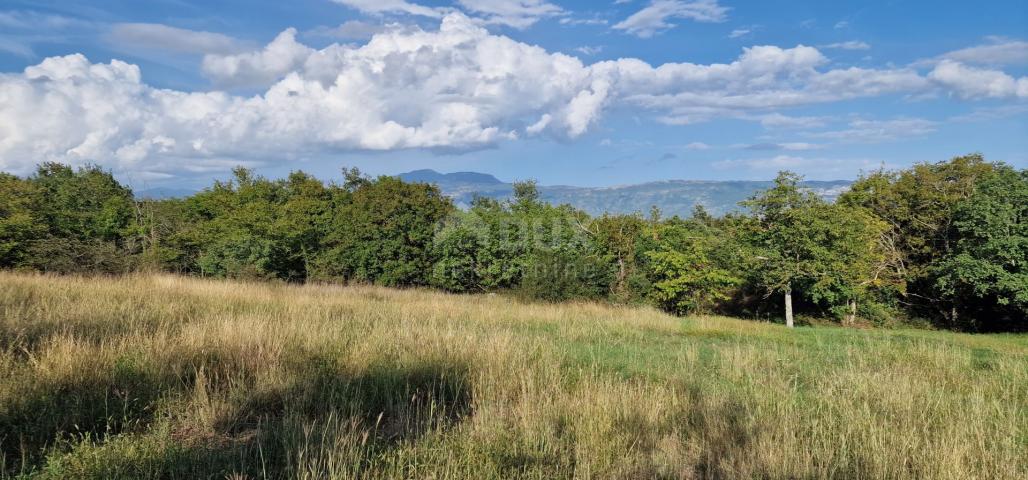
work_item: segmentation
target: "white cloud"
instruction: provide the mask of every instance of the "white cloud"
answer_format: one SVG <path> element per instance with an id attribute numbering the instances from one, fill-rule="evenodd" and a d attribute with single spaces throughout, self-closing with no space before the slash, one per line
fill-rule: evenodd
<path id="1" fill-rule="evenodd" d="M 810 137 L 829 139 L 847 143 L 869 143 L 885 141 L 924 135 L 934 132 L 939 122 L 918 118 L 899 118 L 890 120 L 878 120 L 856 119 L 851 121 L 848 128 L 842 130 L 812 133 Z"/>
<path id="2" fill-rule="evenodd" d="M 602 52 L 603 48 L 602 46 L 582 46 L 575 48 L 575 51 L 587 56 L 592 56 Z"/>
<path id="3" fill-rule="evenodd" d="M 753 31 L 748 28 L 742 28 L 738 29 L 734 29 L 727 37 L 733 39 L 743 37 L 751 33 Z"/>
<path id="4" fill-rule="evenodd" d="M 323 26 L 315 28 L 305 32 L 306 35 L 344 40 L 367 40 L 376 34 L 382 32 L 388 28 L 384 25 L 366 22 L 358 20 L 349 20 L 335 27 L 327 27 Z"/>
<path id="5" fill-rule="evenodd" d="M 736 118 L 759 121 L 766 126 L 811 128 L 821 120 L 814 117 L 785 117 L 777 109 L 901 92 L 964 91 L 965 85 L 948 85 L 942 73 L 930 80 L 909 69 L 824 69 L 828 61 L 816 48 L 759 46 L 745 49 L 735 61 L 723 64 L 672 63 L 654 66 L 632 57 L 586 64 L 577 58 L 489 33 L 474 20 L 456 12 L 445 17 L 437 30 L 389 28 L 362 45 L 331 45 L 317 51 L 296 41 L 294 29 L 286 30 L 261 50 L 238 55 L 207 55 L 203 71 L 218 83 L 228 85 L 268 85 L 263 94 L 247 97 L 221 92 L 186 92 L 155 88 L 143 83 L 139 67 L 119 61 L 95 64 L 80 55 L 50 58 L 17 74 L 0 74 L 0 169 L 22 173 L 39 161 L 92 162 L 150 178 L 171 173 L 221 170 L 244 161 L 286 161 L 334 152 L 412 149 L 473 150 L 536 134 L 576 139 L 594 127 L 611 108 L 674 123 L 700 122 L 716 118 Z M 835 135 L 874 137 L 859 130 L 898 135 L 934 128 L 930 121 L 890 124 L 851 122 L 850 131 Z M 802 149 L 798 142 L 782 149 Z"/>
<path id="6" fill-rule="evenodd" d="M 773 113 L 760 116 L 756 118 L 763 127 L 771 129 L 784 128 L 816 128 L 824 126 L 828 121 L 823 117 L 804 117 L 788 116 L 778 113 Z"/>
<path id="7" fill-rule="evenodd" d="M 22 57 L 33 57 L 34 53 L 31 47 L 27 43 L 17 39 L 4 37 L 0 37 L 0 52 L 5 52 Z"/>
<path id="8" fill-rule="evenodd" d="M 868 43 L 861 41 L 849 41 L 829 44 L 820 46 L 823 48 L 830 49 L 853 50 L 868 50 L 872 47 Z"/>
<path id="9" fill-rule="evenodd" d="M 521 29 L 529 27 L 539 20 L 544 18 L 562 15 L 566 13 L 561 7 L 543 0 L 456 0 L 466 11 L 483 16 L 483 22 L 487 24 L 499 24 Z"/>
<path id="10" fill-rule="evenodd" d="M 824 145 L 802 142 L 790 142 L 786 143 L 763 143 L 744 146 L 745 150 L 755 150 L 759 151 L 763 150 L 770 151 L 778 150 L 799 151 L 813 150 L 822 148 Z"/>
<path id="11" fill-rule="evenodd" d="M 715 169 L 734 170 L 750 178 L 767 178 L 769 173 L 784 170 L 803 171 L 808 179 L 825 179 L 852 178 L 863 171 L 874 170 L 883 166 L 880 160 L 861 158 L 804 157 L 793 155 L 778 155 L 770 157 L 720 160 L 711 164 Z M 837 194 L 841 192 L 822 191 L 821 194 Z"/>
<path id="12" fill-rule="evenodd" d="M 741 167 L 764 169 L 772 169 L 776 170 L 797 168 L 809 162 L 808 160 L 802 157 L 786 155 L 778 155 L 774 157 L 751 159 L 722 160 L 712 164 L 715 168 L 724 169 L 729 169 Z"/>
<path id="13" fill-rule="evenodd" d="M 143 23 L 120 23 L 113 26 L 108 35 L 108 40 L 115 43 L 124 45 L 129 48 L 156 49 L 174 52 L 198 54 L 227 54 L 239 52 L 248 46 L 232 37 L 216 33 L 183 29 L 161 24 Z"/>
<path id="14" fill-rule="evenodd" d="M 692 142 L 684 146 L 686 149 L 695 150 L 706 150 L 711 148 L 711 145 L 701 142 Z"/>
<path id="15" fill-rule="evenodd" d="M 465 13 L 476 22 L 483 25 L 501 25 L 519 29 L 527 28 L 542 19 L 564 15 L 568 13 L 559 6 L 544 0 L 456 0 L 456 4 L 461 7 L 460 11 Z M 437 18 L 442 18 L 444 15 L 458 11 L 455 7 L 430 7 L 404 0 L 331 0 L 370 15 L 401 14 Z M 593 23 L 588 20 L 569 20 L 569 23 Z"/>
<path id="16" fill-rule="evenodd" d="M 578 18 L 564 17 L 559 20 L 560 25 L 607 25 L 608 21 L 606 19 L 598 18 Z"/>
<path id="17" fill-rule="evenodd" d="M 950 117 L 950 120 L 956 122 L 969 122 L 988 121 L 1001 119 L 1028 114 L 1028 104 L 1023 103 L 1019 104 L 1011 104 L 976 108 L 969 113 Z"/>
<path id="18" fill-rule="evenodd" d="M 928 74 L 928 78 L 948 89 L 956 95 L 963 98 L 1010 98 L 1014 97 L 1028 98 L 1028 77 L 1015 78 L 1001 71 L 975 68 L 967 66 L 952 60 L 943 60 Z"/>
<path id="19" fill-rule="evenodd" d="M 834 25 L 834 29 L 845 29 L 849 27 L 849 22 L 844 20 L 843 21 L 839 21 Z"/>
<path id="20" fill-rule="evenodd" d="M 97 25 L 92 22 L 62 15 L 43 13 L 30 10 L 8 10 L 0 12 L 0 52 L 4 52 L 24 58 L 31 58 L 37 56 L 33 46 L 42 43 L 62 43 L 71 42 L 71 35 L 93 36 Z"/>
<path id="21" fill-rule="evenodd" d="M 246 98 L 219 92 L 191 93 L 152 88 L 143 83 L 138 67 L 118 61 L 95 65 L 80 55 L 51 58 L 21 74 L 0 75 L 0 169 L 24 172 L 34 163 L 54 159 L 71 163 L 97 162 L 119 170 L 153 173 L 225 168 L 228 159 L 285 160 L 324 151 L 387 150 L 414 148 L 474 149 L 490 146 L 503 139 L 513 139 L 528 121 L 536 122 L 534 130 L 570 136 L 580 135 L 597 120 L 612 88 L 606 78 L 591 78 L 590 70 L 577 59 L 487 33 L 462 15 L 447 16 L 438 31 L 393 31 L 380 34 L 362 47 L 334 45 L 318 52 L 295 44 L 294 32 L 286 31 L 262 51 L 234 57 L 211 57 L 207 70 L 230 82 L 283 76 L 262 95 Z"/>
<path id="22" fill-rule="evenodd" d="M 401 0 L 332 0 L 333 2 L 341 4 L 364 13 L 377 15 L 386 14 L 405 14 L 435 18 L 441 18 L 447 11 L 447 9 L 441 8 L 433 8 Z"/>
<path id="23" fill-rule="evenodd" d="M 1028 41 L 1007 39 L 1000 37 L 988 37 L 989 43 L 949 52 L 941 56 L 942 58 L 968 64 L 1003 65 L 1028 65 Z"/>
<path id="24" fill-rule="evenodd" d="M 695 21 L 716 23 L 726 21 L 729 8 L 719 5 L 718 0 L 693 0 L 689 1 L 677 0 L 653 0 L 649 5 L 612 27 L 643 38 L 648 38 L 657 33 L 674 27 L 675 25 L 668 20 L 676 19 L 686 19 Z"/>
<path id="25" fill-rule="evenodd" d="M 282 32 L 270 43 L 260 51 L 233 55 L 221 55 L 211 54 L 204 57 L 202 65 L 203 73 L 217 84 L 225 86 L 264 86 L 277 81 L 300 67 L 310 57 L 314 50 L 296 41 L 296 30 L 291 28 Z"/>
<path id="26" fill-rule="evenodd" d="M 664 110 L 660 120 L 669 124 L 691 124 L 721 117 L 747 118 L 762 110 L 769 113 L 782 108 L 909 91 L 920 91 L 932 85 L 915 71 L 906 69 L 883 70 L 856 68 L 840 69 L 821 72 L 816 69 L 828 61 L 817 49 L 800 45 L 790 49 L 768 46 L 748 47 L 740 58 L 730 64 L 697 65 L 691 64 L 666 64 L 655 69 L 635 60 L 623 60 L 620 72 L 622 83 L 640 82 L 635 88 L 629 88 L 625 102 L 644 108 Z"/>
<path id="27" fill-rule="evenodd" d="M 81 20 L 60 15 L 39 13 L 34 11 L 16 11 L 0 11 L 0 26 L 13 29 L 35 30 L 44 29 L 61 29 L 76 26 L 82 26 L 88 23 Z"/>

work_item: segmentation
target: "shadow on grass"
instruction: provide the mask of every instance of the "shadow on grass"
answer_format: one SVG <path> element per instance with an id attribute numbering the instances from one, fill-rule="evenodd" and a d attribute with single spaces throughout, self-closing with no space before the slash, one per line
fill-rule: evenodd
<path id="1" fill-rule="evenodd" d="M 361 451 L 368 458 L 418 440 L 424 435 L 449 429 L 472 414 L 472 396 L 466 366 L 440 362 L 427 362 L 409 367 L 381 365 L 352 376 L 341 372 L 332 357 L 306 354 L 285 367 L 285 381 L 281 385 L 211 384 L 212 389 L 223 388 L 229 406 L 205 429 L 190 428 L 187 415 L 174 410 L 187 402 L 172 400 L 184 397 L 202 379 L 195 376 L 173 382 L 130 369 L 114 375 L 110 385 L 55 385 L 28 395 L 17 405 L 0 413 L 0 431 L 4 432 L 0 477 L 25 473 L 27 478 L 224 478 L 231 473 L 252 478 L 280 478 L 289 475 L 299 448 L 310 448 L 311 426 L 346 425 L 363 436 Z"/>

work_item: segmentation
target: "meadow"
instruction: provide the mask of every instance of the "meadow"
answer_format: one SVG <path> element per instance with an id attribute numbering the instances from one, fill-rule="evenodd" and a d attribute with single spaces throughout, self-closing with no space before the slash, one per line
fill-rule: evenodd
<path id="1" fill-rule="evenodd" d="M 108 278 L 64 277 L 0 272 L 0 477 L 46 479 L 269 478 L 843 478 L 1028 479 L 1028 335 L 974 335 L 922 330 L 782 326 L 720 317 L 674 317 L 651 308 L 590 303 L 536 304 L 501 295 L 455 295 L 420 289 L 237 282 L 142 274 Z"/>

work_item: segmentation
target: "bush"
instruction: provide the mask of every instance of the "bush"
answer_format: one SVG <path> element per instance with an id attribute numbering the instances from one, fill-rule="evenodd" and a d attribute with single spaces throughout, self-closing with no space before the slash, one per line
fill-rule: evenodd
<path id="1" fill-rule="evenodd" d="M 597 256 L 569 250 L 548 250 L 539 249 L 532 254 L 522 278 L 519 293 L 523 298 L 553 302 L 580 299 L 595 300 L 604 298 L 608 295 L 610 286 L 614 278 L 614 272 L 612 266 L 604 262 Z"/>

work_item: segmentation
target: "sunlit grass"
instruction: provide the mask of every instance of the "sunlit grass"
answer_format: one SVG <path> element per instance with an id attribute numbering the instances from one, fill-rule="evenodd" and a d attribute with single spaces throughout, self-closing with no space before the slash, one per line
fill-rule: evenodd
<path id="1" fill-rule="evenodd" d="M 211 281 L 170 276 L 89 279 L 1 273 L 0 278 L 0 444 L 4 475 L 34 478 L 754 478 L 1028 478 L 1028 340 L 1018 335 L 968 335 L 929 331 L 796 328 L 718 317 L 678 319 L 651 309 L 588 304 L 530 305 L 505 296 L 456 296 L 426 291 L 320 285 L 301 286 Z"/>

